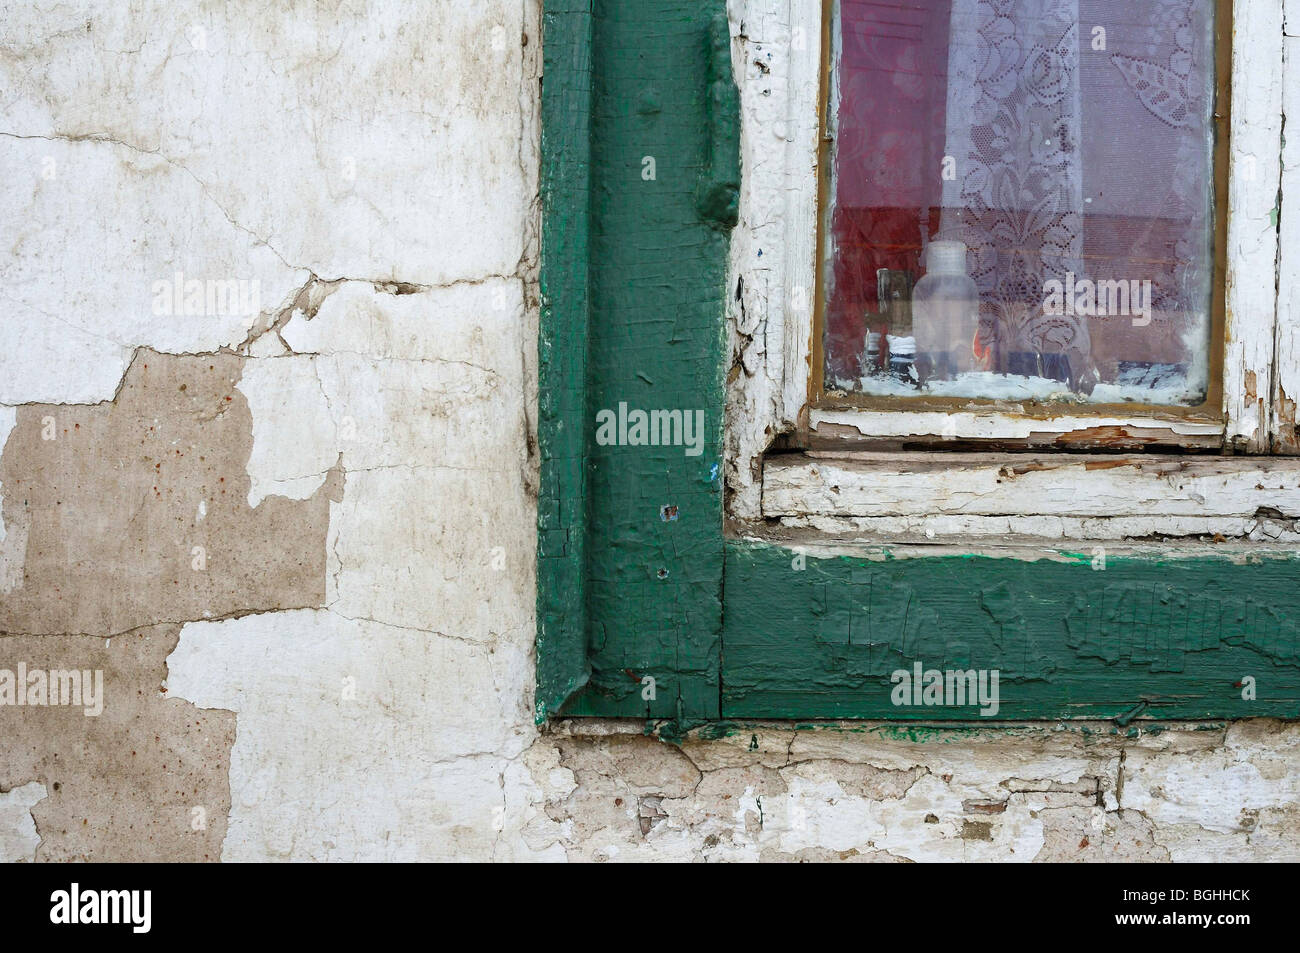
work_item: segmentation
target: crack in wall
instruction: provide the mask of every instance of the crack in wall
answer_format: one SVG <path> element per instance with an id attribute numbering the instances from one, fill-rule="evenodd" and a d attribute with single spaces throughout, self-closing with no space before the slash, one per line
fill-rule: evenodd
<path id="1" fill-rule="evenodd" d="M 606 721 L 596 724 L 560 723 L 543 732 L 533 750 L 556 751 L 572 782 L 558 786 L 533 770 L 546 792 L 539 808 L 554 823 L 554 841 L 573 860 L 677 858 L 688 859 L 845 859 L 852 850 L 873 859 L 934 860 L 959 850 L 973 860 L 1104 861 L 1166 861 L 1248 850 L 1255 856 L 1293 856 L 1288 831 L 1300 829 L 1300 810 L 1257 806 L 1290 800 L 1283 791 L 1253 793 L 1227 828 L 1204 819 L 1190 826 L 1181 820 L 1176 806 L 1185 794 L 1226 782 L 1212 779 L 1257 766 L 1284 786 L 1291 784 L 1269 767 L 1283 747 L 1300 743 L 1300 730 L 1279 722 L 1243 722 L 1231 738 L 1225 725 L 1179 726 L 1132 737 L 1026 726 L 1025 732 L 958 733 L 961 746 L 881 739 L 868 733 L 821 730 L 742 729 L 710 740 L 688 736 L 679 748 L 635 733 L 634 724 Z M 1124 792 L 1134 751 L 1142 752 L 1142 802 L 1134 806 Z M 1025 776 L 1026 764 L 1041 769 Z"/>

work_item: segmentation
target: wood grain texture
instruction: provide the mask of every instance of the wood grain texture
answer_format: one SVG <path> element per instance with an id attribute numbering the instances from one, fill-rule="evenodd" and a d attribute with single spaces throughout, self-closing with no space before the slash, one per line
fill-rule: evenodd
<path id="1" fill-rule="evenodd" d="M 1283 16 L 1281 3 L 1237 0 L 1234 6 L 1227 276 L 1227 324 L 1224 357 L 1225 445 L 1243 452 L 1267 452 L 1270 447 L 1272 384 L 1278 275 L 1278 227 L 1283 117 Z"/>
<path id="2" fill-rule="evenodd" d="M 543 148 L 550 165 L 587 162 L 590 240 L 585 258 L 588 304 L 585 365 L 575 359 L 567 366 L 583 379 L 548 378 L 549 387 L 585 387 L 585 408 L 542 423 L 581 455 L 585 484 L 577 485 L 584 508 L 581 580 L 554 574 L 540 584 L 567 589 L 550 596 L 585 613 L 585 646 L 591 677 L 563 712 L 578 715 L 702 718 L 718 717 L 722 561 L 721 434 L 724 272 L 728 245 L 728 190 L 737 188 L 737 113 L 720 3 L 662 0 L 631 5 L 598 0 L 590 5 L 593 29 L 589 145 L 575 143 L 573 153 Z M 685 445 L 643 446 L 597 441 L 596 414 L 622 406 L 632 411 L 673 410 L 703 415 L 705 436 L 695 455 Z M 544 273 L 565 272 L 582 249 L 576 244 L 543 264 Z M 545 98 L 556 84 L 573 82 L 548 53 Z M 580 121 L 551 113 L 551 124 Z"/>
<path id="3" fill-rule="evenodd" d="M 732 237 L 728 284 L 729 369 L 726 472 L 729 514 L 738 519 L 758 519 L 762 455 L 777 436 L 794 430 L 808 395 L 816 263 L 820 68 L 821 56 L 821 2 L 780 0 L 731 0 L 731 11 L 735 72 L 740 89 L 742 177 L 739 226 Z"/>
<path id="4" fill-rule="evenodd" d="M 1275 453 L 1300 454 L 1300 434 L 1297 430 L 1297 403 L 1300 399 L 1300 137 L 1293 133 L 1289 139 L 1284 139 L 1282 154 L 1282 197 L 1279 226 L 1279 257 L 1277 299 L 1277 327 L 1272 400 L 1273 448 Z M 1298 27 L 1294 2 L 1287 2 L 1287 26 L 1290 33 L 1284 37 L 1283 111 L 1293 116 L 1300 116 L 1300 37 L 1294 34 Z"/>
<path id="5" fill-rule="evenodd" d="M 1300 712 L 1300 596 L 1295 584 L 1300 563 L 1294 555 L 1262 559 L 1244 565 L 1216 557 L 1188 560 L 1112 559 L 1098 572 L 1086 556 L 1069 562 L 964 557 L 884 560 L 804 556 L 801 570 L 789 550 L 760 543 L 731 542 L 727 552 L 723 710 L 728 717 L 881 718 L 908 720 L 980 720 L 975 707 L 894 706 L 890 674 L 920 661 L 925 668 L 1000 670 L 999 719 L 1118 718 L 1130 713 L 1157 718 L 1296 717 Z M 1239 683 L 1247 676 L 1256 678 L 1258 700 L 1246 701 Z"/>
<path id="6" fill-rule="evenodd" d="M 545 84 L 542 105 L 542 189 L 541 312 L 539 342 L 539 450 L 537 647 L 538 685 L 536 713 L 539 722 L 556 713 L 588 680 L 585 549 L 587 529 L 584 421 L 586 403 L 589 263 L 590 137 L 593 20 L 590 0 L 549 0 L 543 18 Z"/>
<path id="7" fill-rule="evenodd" d="M 1130 455 L 911 453 L 901 460 L 899 454 L 862 453 L 849 456 L 791 454 L 768 458 L 764 467 L 763 512 L 765 517 L 796 516 L 858 517 L 964 515 L 973 516 L 1145 517 L 1149 522 L 1148 534 L 1158 534 L 1164 518 L 1252 517 L 1262 509 L 1274 510 L 1281 519 L 1300 517 L 1300 465 L 1289 459 Z"/>

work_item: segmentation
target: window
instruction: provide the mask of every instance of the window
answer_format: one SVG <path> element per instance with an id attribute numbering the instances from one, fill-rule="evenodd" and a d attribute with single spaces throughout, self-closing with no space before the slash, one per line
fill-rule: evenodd
<path id="1" fill-rule="evenodd" d="M 792 35 L 816 37 L 750 71 L 742 86 L 748 151 L 785 131 L 784 161 L 753 163 L 742 197 L 742 230 L 731 260 L 745 291 L 737 312 L 778 312 L 761 373 L 741 378 L 728 423 L 739 436 L 735 516 L 845 531 L 884 530 L 884 540 L 1007 536 L 1013 523 L 1059 540 L 1198 535 L 1238 537 L 1274 532 L 1255 517 L 1274 508 L 1263 496 L 1199 501 L 1197 467 L 1181 454 L 1294 450 L 1293 412 L 1282 397 L 1290 378 L 1289 329 L 1278 318 L 1278 196 L 1282 66 L 1275 20 L 1247 10 L 1234 36 L 1231 5 L 1175 0 L 930 0 L 901 6 L 879 0 L 836 0 L 788 27 Z M 919 451 L 1143 453 L 1143 469 L 1062 456 L 1036 462 L 920 457 Z M 892 460 L 897 474 L 948 470 L 930 496 L 892 508 L 874 489 Z M 756 263 L 743 220 L 785 223 L 778 260 Z M 1061 468 L 1055 478 L 1020 480 L 1011 500 L 986 493 L 983 471 Z M 1133 475 L 1134 512 L 1102 509 L 1119 468 Z M 1210 474 L 1257 470 L 1258 464 L 1207 466 Z M 1032 485 L 1047 482 L 1061 498 L 1043 500 Z"/>
<path id="2" fill-rule="evenodd" d="M 830 177 L 822 217 L 821 394 L 903 397 L 1006 398 L 1065 404 L 1200 406 L 1208 399 L 1213 315 L 1222 311 L 1222 275 L 1215 281 L 1216 194 L 1223 195 L 1226 179 L 1215 174 L 1215 106 L 1227 97 L 1216 83 L 1215 54 L 1228 63 L 1226 28 L 1215 45 L 1215 5 L 1202 2 L 1132 3 L 1127 0 L 1023 0 L 995 5 L 982 0 L 926 0 L 902 6 L 882 0 L 841 0 L 832 14 L 821 170 Z"/>
<path id="3" fill-rule="evenodd" d="M 1282 161 L 1283 95 L 1300 98 L 1300 77 L 1284 63 L 1281 12 L 1266 4 L 1147 0 L 919 0 L 913 3 L 704 0 L 697 4 L 556 0 L 545 11 L 539 537 L 539 715 L 614 715 L 692 721 L 755 718 L 1003 719 L 1093 717 L 1133 720 L 1300 714 L 1299 470 L 1295 461 L 1290 260 L 1299 246 Z M 1000 676 L 1000 704 L 900 707 L 890 679 L 917 666 Z M 690 444 L 638 438 L 635 419 L 703 420 L 705 437 Z"/>

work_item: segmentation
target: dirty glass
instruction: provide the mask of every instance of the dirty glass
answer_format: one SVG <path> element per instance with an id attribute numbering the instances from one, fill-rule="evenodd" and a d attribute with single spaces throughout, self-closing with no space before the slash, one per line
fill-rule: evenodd
<path id="1" fill-rule="evenodd" d="M 833 13 L 828 117 L 830 204 L 824 211 L 824 375 L 826 391 L 880 396 L 938 396 L 1194 405 L 1205 400 L 1211 350 L 1214 195 L 1214 3 L 1195 0 L 838 0 Z"/>

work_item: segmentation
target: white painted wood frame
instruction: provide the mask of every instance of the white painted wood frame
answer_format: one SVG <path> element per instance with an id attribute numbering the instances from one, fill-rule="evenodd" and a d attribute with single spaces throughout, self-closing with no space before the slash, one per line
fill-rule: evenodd
<path id="1" fill-rule="evenodd" d="M 740 220 L 732 239 L 728 322 L 731 348 L 727 416 L 728 515 L 741 525 L 766 519 L 804 526 L 821 525 L 825 533 L 860 531 L 870 520 L 937 520 L 955 533 L 994 528 L 1017 516 L 1039 518 L 1038 528 L 1070 538 L 1109 538 L 1106 533 L 1155 532 L 1151 519 L 1164 519 L 1171 535 L 1220 534 L 1246 538 L 1257 531 L 1256 512 L 1291 512 L 1293 501 L 1263 489 L 1233 499 L 1226 513 L 1212 505 L 1188 510 L 1166 478 L 1150 479 L 1184 457 L 1130 472 L 1150 506 L 1145 514 L 1091 514 L 1081 500 L 1102 498 L 1117 474 L 1076 464 L 1053 468 L 1016 490 L 1020 513 L 949 512 L 954 500 L 970 498 L 991 471 L 974 459 L 956 454 L 924 454 L 902 450 L 904 444 L 988 441 L 993 446 L 1141 449 L 1150 446 L 1244 453 L 1296 452 L 1294 403 L 1300 391 L 1300 332 L 1292 325 L 1300 310 L 1300 212 L 1277 197 L 1300 173 L 1300 140 L 1282 150 L 1283 107 L 1300 103 L 1300 37 L 1284 36 L 1283 12 L 1276 0 L 1235 0 L 1227 253 L 1227 318 L 1221 419 L 1158 413 L 1123 415 L 1075 404 L 1053 415 L 1005 402 L 955 411 L 832 409 L 809 407 L 818 223 L 819 104 L 824 30 L 822 0 L 729 0 L 734 60 L 742 107 L 742 180 Z M 864 495 L 911 478 L 921 469 L 952 471 L 929 489 L 927 509 L 869 514 L 846 510 L 845 485 Z M 813 453 L 764 457 L 782 434 L 815 449 L 856 451 L 873 445 L 898 450 L 872 459 L 847 453 L 838 496 L 821 492 L 826 464 Z M 1220 463 L 1224 480 L 1249 481 L 1231 461 L 1209 457 L 1199 478 L 1208 479 Z M 1300 26 L 1300 0 L 1286 0 L 1290 23 Z M 1050 492 L 1035 485 L 1058 480 Z M 1290 462 L 1270 464 L 1286 472 Z"/>

